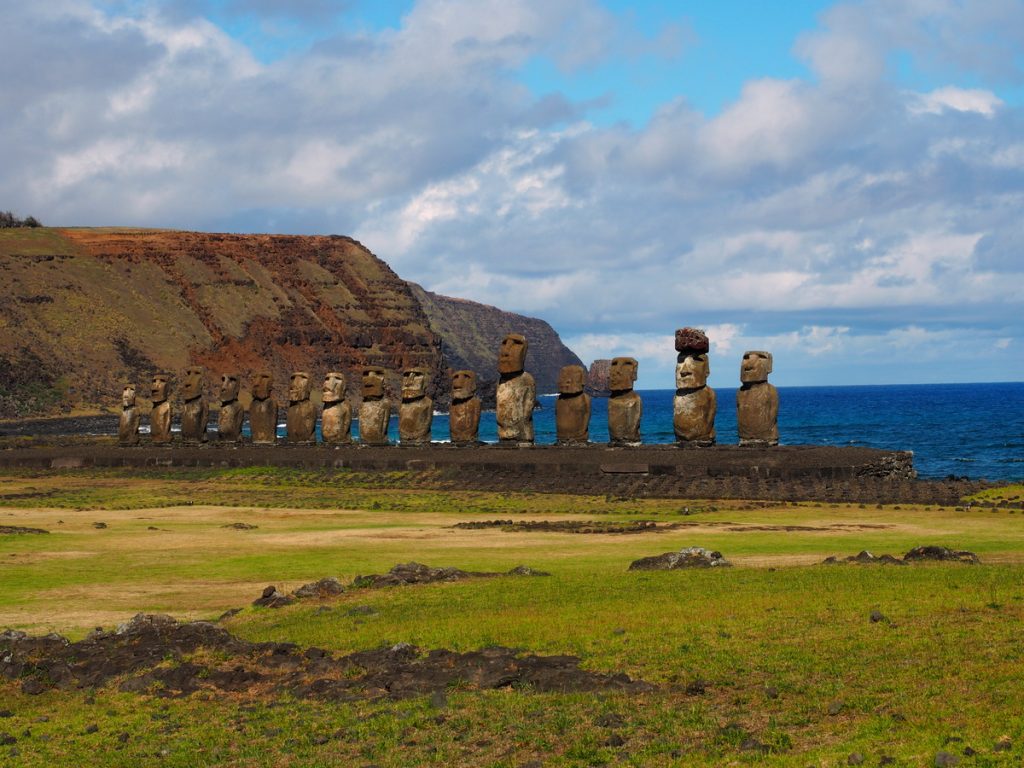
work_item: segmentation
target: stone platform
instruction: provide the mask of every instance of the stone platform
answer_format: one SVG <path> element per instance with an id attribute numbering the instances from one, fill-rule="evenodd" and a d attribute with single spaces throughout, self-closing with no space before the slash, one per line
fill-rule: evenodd
<path id="1" fill-rule="evenodd" d="M 190 446 L 122 448 L 110 445 L 82 444 L 0 449 L 0 468 L 70 469 L 100 467 L 134 467 L 143 468 L 272 466 L 359 473 L 364 487 L 465 490 L 608 495 L 618 498 L 741 499 L 781 501 L 816 501 L 895 504 L 902 503 L 957 505 L 962 497 L 988 486 L 984 483 L 961 480 L 915 480 L 911 452 L 852 447 L 811 446 L 747 447 L 725 445 L 702 449 L 685 449 L 670 445 L 614 448 L 598 444 L 583 447 L 482 445 L 477 447 L 459 447 L 443 444 L 415 447 L 250 446 Z"/>

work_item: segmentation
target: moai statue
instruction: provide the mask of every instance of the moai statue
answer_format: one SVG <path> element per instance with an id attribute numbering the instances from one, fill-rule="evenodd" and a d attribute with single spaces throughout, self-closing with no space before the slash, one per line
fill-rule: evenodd
<path id="1" fill-rule="evenodd" d="M 708 356 L 709 344 L 706 335 L 697 329 L 685 328 L 676 331 L 676 348 L 678 353 L 675 377 L 676 381 L 676 393 L 674 399 L 674 433 L 680 445 L 703 447 L 714 445 L 716 437 L 714 423 L 717 407 L 715 391 L 706 385 L 710 371 Z"/>
<path id="2" fill-rule="evenodd" d="M 220 408 L 218 415 L 218 441 L 236 443 L 241 441 L 241 432 L 244 416 L 244 410 L 238 399 L 240 386 L 239 377 L 234 374 L 224 374 L 221 378 L 221 385 L 219 394 Z"/>
<path id="3" fill-rule="evenodd" d="M 737 422 L 740 445 L 778 445 L 779 437 L 777 417 L 779 403 L 777 389 L 766 380 L 772 371 L 773 359 L 771 353 L 760 351 L 746 351 L 743 356 L 740 373 L 741 387 L 737 392 Z"/>
<path id="4" fill-rule="evenodd" d="M 450 437 L 454 445 L 471 445 L 479 442 L 479 425 L 481 409 L 481 401 L 476 395 L 477 382 L 475 372 L 471 370 L 457 370 L 452 375 L 452 389 L 449 413 Z"/>
<path id="5" fill-rule="evenodd" d="M 359 409 L 359 421 L 360 443 L 368 445 L 388 445 L 388 428 L 391 412 L 391 405 L 385 394 L 386 371 L 380 367 L 368 367 L 362 371 L 362 402 Z"/>
<path id="6" fill-rule="evenodd" d="M 260 371 L 253 375 L 250 383 L 252 399 L 249 410 L 250 433 L 253 443 L 258 445 L 275 444 L 277 433 L 278 404 L 272 394 L 273 386 L 273 377 L 269 371 Z"/>
<path id="7" fill-rule="evenodd" d="M 642 398 L 632 389 L 637 378 L 638 364 L 636 359 L 629 357 L 617 357 L 611 360 L 609 379 L 610 396 L 608 402 L 608 423 L 610 443 L 614 445 L 639 445 L 641 441 L 640 434 L 640 423 L 642 415 Z"/>
<path id="8" fill-rule="evenodd" d="M 125 386 L 122 393 L 122 409 L 119 419 L 119 426 L 118 433 L 120 446 L 138 445 L 139 441 L 139 428 L 141 416 L 136 406 L 136 386 L 131 382 Z"/>
<path id="9" fill-rule="evenodd" d="M 430 443 L 433 412 L 433 401 L 426 393 L 429 373 L 428 369 L 421 367 L 410 367 L 403 372 L 402 383 L 402 400 L 399 410 L 399 434 L 401 445 L 421 445 Z"/>
<path id="10" fill-rule="evenodd" d="M 169 394 L 169 375 L 161 373 L 154 375 L 151 384 L 151 391 L 152 409 L 150 415 L 150 432 L 152 443 L 160 445 L 169 445 L 172 441 L 171 423 L 172 419 L 172 409 Z"/>
<path id="11" fill-rule="evenodd" d="M 321 424 L 321 430 L 324 443 L 335 444 L 346 444 L 351 443 L 351 426 L 352 416 L 351 407 L 346 398 L 347 383 L 344 374 L 340 372 L 329 372 L 325 379 L 322 390 L 322 396 L 323 406 Z"/>
<path id="12" fill-rule="evenodd" d="M 558 387 L 559 393 L 555 408 L 556 424 L 556 436 L 558 444 L 586 444 L 589 439 L 589 425 L 591 413 L 591 397 L 585 393 L 586 370 L 577 364 L 561 367 L 558 378 Z"/>
<path id="13" fill-rule="evenodd" d="M 205 442 L 207 438 L 207 428 L 209 413 L 209 407 L 204 397 L 205 369 L 199 366 L 193 366 L 186 369 L 182 384 L 181 395 L 183 400 L 181 418 L 181 429 L 182 439 L 187 442 Z"/>
<path id="14" fill-rule="evenodd" d="M 289 389 L 289 403 L 286 420 L 288 442 L 296 444 L 310 444 L 315 443 L 315 431 L 317 415 L 316 408 L 310 398 L 311 392 L 311 382 L 309 373 L 304 371 L 296 371 L 291 375 Z"/>
<path id="15" fill-rule="evenodd" d="M 514 443 L 532 443 L 534 439 L 533 411 L 536 399 L 536 389 L 533 377 L 524 370 L 528 344 L 526 338 L 519 334 L 507 334 L 501 343 L 499 355 L 498 368 L 500 376 L 496 399 L 496 419 L 500 441 Z"/>

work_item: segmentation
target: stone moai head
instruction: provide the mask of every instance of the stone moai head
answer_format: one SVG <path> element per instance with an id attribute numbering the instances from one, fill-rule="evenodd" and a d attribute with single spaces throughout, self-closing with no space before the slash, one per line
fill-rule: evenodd
<path id="1" fill-rule="evenodd" d="M 322 389 L 322 402 L 325 404 L 339 402 L 345 398 L 347 386 L 346 378 L 343 373 L 334 371 L 335 372 L 328 372 L 325 378 Z"/>
<path id="2" fill-rule="evenodd" d="M 772 371 L 773 358 L 770 352 L 751 350 L 744 353 L 741 363 L 740 378 L 742 384 L 765 382 Z"/>
<path id="3" fill-rule="evenodd" d="M 526 337 L 520 334 L 511 333 L 505 336 L 500 345 L 498 368 L 500 374 L 509 374 L 523 372 L 525 365 L 525 361 L 528 345 Z"/>
<path id="4" fill-rule="evenodd" d="M 296 371 L 291 374 L 289 388 L 289 402 L 301 402 L 309 399 L 311 392 L 311 384 L 309 372 L 304 371 Z"/>
<path id="5" fill-rule="evenodd" d="M 452 399 L 457 400 L 463 400 L 471 398 L 475 395 L 477 386 L 476 373 L 471 370 L 457 370 L 452 375 Z"/>
<path id="6" fill-rule="evenodd" d="M 362 372 L 362 395 L 363 399 L 373 399 L 382 398 L 385 393 L 385 388 L 386 370 L 380 367 L 367 367 Z"/>
<path id="7" fill-rule="evenodd" d="M 136 389 L 135 384 L 129 383 L 124 388 L 122 394 L 122 405 L 125 409 L 134 407 L 136 402 Z"/>
<path id="8" fill-rule="evenodd" d="M 407 369 L 403 372 L 402 379 L 402 400 L 412 400 L 417 399 L 426 395 L 426 389 L 429 375 L 429 371 L 423 367 L 412 367 Z"/>
<path id="9" fill-rule="evenodd" d="M 221 378 L 221 382 L 219 394 L 219 399 L 221 403 L 225 403 L 232 402 L 238 399 L 240 386 L 239 377 L 235 374 L 224 374 Z"/>
<path id="10" fill-rule="evenodd" d="M 273 389 L 273 377 L 269 371 L 261 371 L 254 374 L 251 379 L 251 393 L 253 398 L 259 400 L 264 400 L 270 397 Z"/>
<path id="11" fill-rule="evenodd" d="M 186 369 L 182 383 L 181 395 L 183 400 L 190 401 L 202 397 L 203 393 L 205 374 L 205 368 L 198 366 L 193 366 Z"/>
<path id="12" fill-rule="evenodd" d="M 569 365 L 561 368 L 559 372 L 557 384 L 559 393 L 563 395 L 573 395 L 582 393 L 584 389 L 586 377 L 586 373 L 583 367 L 578 365 Z"/>
<path id="13" fill-rule="evenodd" d="M 155 374 L 152 379 L 151 386 L 151 398 L 154 403 L 164 402 L 168 399 L 169 377 L 167 374 Z"/>
<path id="14" fill-rule="evenodd" d="M 708 355 L 704 353 L 700 354 L 690 353 L 680 353 L 675 371 L 675 381 L 677 389 L 693 389 L 706 386 L 710 370 Z"/>
<path id="15" fill-rule="evenodd" d="M 612 359 L 610 366 L 609 381 L 609 389 L 613 391 L 627 391 L 632 389 L 637 378 L 638 364 L 636 359 L 629 357 L 617 357 Z"/>

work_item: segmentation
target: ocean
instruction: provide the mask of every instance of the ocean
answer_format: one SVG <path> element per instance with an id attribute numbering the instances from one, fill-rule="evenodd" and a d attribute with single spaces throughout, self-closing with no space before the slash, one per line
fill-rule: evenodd
<path id="1" fill-rule="evenodd" d="M 998 481 L 1024 481 L 1024 382 L 1022 383 L 780 387 L 780 441 L 785 444 L 852 445 L 914 451 L 914 465 L 922 478 L 965 477 Z M 638 390 L 645 402 L 641 428 L 643 443 L 673 443 L 672 410 L 673 390 Z M 716 387 L 718 402 L 716 425 L 718 444 L 738 443 L 735 413 L 735 389 Z M 556 395 L 540 395 L 541 408 L 534 415 L 537 444 L 549 444 L 555 441 L 554 407 Z M 607 439 L 607 399 L 593 398 L 590 440 L 604 443 Z M 480 439 L 489 442 L 497 441 L 495 413 L 486 411 L 481 418 Z M 448 440 L 447 415 L 437 414 L 433 423 L 433 440 Z M 392 418 L 391 437 L 397 440 L 397 418 Z"/>

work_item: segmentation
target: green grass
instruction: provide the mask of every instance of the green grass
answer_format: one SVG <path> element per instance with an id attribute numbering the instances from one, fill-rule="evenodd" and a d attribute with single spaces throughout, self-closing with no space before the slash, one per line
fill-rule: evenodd
<path id="1" fill-rule="evenodd" d="M 1020 765 L 1024 744 L 1024 515 L 1006 510 L 831 505 L 765 506 L 757 504 L 373 489 L 360 474 L 266 470 L 199 470 L 135 473 L 114 471 L 7 473 L 0 476 L 0 524 L 47 527 L 50 536 L 0 536 L 0 623 L 79 636 L 96 624 L 110 626 L 140 610 L 210 618 L 230 607 L 248 604 L 268 582 L 287 588 L 330 574 L 346 579 L 410 560 L 501 572 L 521 562 L 553 573 L 549 578 L 504 578 L 378 590 L 353 590 L 328 603 L 305 602 L 277 610 L 247 608 L 224 625 L 245 639 L 289 641 L 345 653 L 401 642 L 466 651 L 497 643 L 536 653 L 578 655 L 587 670 L 627 673 L 659 686 L 647 695 L 450 691 L 442 706 L 429 699 L 335 703 L 208 693 L 177 699 L 119 693 L 116 687 L 25 696 L 14 683 L 0 683 L 0 710 L 12 710 L 0 730 L 18 737 L 16 759 L 0 746 L 0 760 L 19 765 L 354 765 L 548 766 L 843 765 L 857 751 L 871 767 L 890 755 L 898 766 L 932 765 L 940 749 L 956 754 L 965 766 Z M 620 536 L 453 530 L 453 521 L 499 517 L 551 517 L 570 514 L 699 524 L 665 533 Z M 925 542 L 978 551 L 983 565 L 822 566 L 826 554 L 853 554 L 862 548 L 898 554 Z M 630 560 L 692 544 L 719 549 L 737 565 L 730 569 L 663 573 L 627 572 Z M 258 524 L 253 532 L 221 528 L 233 520 Z M 1013 749 L 997 753 L 992 747 L 1003 734 L 1012 738 Z M 695 680 L 705 681 L 704 694 L 686 692 Z M 764 745 L 764 750 L 742 749 L 747 738 Z M 622 724 L 600 724 L 613 713 Z"/>

